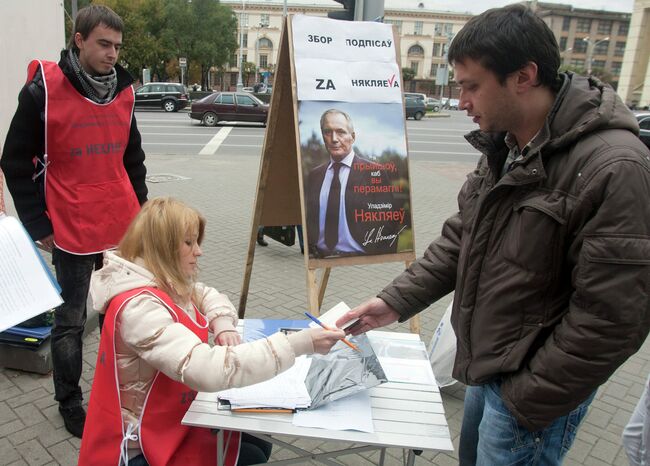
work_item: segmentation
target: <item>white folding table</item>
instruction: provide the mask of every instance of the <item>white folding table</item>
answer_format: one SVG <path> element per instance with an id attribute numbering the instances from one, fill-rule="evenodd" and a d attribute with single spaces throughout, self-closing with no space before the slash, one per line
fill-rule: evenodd
<path id="1" fill-rule="evenodd" d="M 372 450 L 381 450 L 379 464 L 384 465 L 385 448 L 401 448 L 408 451 L 406 462 L 409 466 L 414 464 L 415 456 L 414 450 L 453 450 L 440 393 L 437 386 L 388 382 L 370 390 L 374 433 L 299 427 L 292 425 L 293 414 L 271 414 L 237 413 L 219 409 L 216 393 L 199 393 L 182 420 L 182 424 L 218 430 L 217 439 L 218 466 L 223 466 L 223 429 L 246 432 L 292 451 L 300 456 L 288 460 L 274 461 L 268 464 L 294 464 L 313 460 L 327 465 L 338 466 L 330 458 Z M 351 442 L 360 446 L 322 453 L 313 453 L 274 437 L 275 435 L 326 440 Z"/>

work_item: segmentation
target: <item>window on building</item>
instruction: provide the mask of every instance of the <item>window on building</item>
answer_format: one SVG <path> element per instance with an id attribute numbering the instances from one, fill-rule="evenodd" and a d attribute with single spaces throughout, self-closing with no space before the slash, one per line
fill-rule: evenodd
<path id="1" fill-rule="evenodd" d="M 237 67 L 237 59 L 238 55 L 236 53 L 232 55 L 229 63 L 231 67 Z"/>
<path id="2" fill-rule="evenodd" d="M 623 36 L 627 36 L 629 29 L 629 22 L 623 22 L 619 23 L 618 31 L 618 35 Z"/>
<path id="3" fill-rule="evenodd" d="M 563 31 L 569 31 L 570 27 L 571 19 L 571 17 L 563 17 L 562 30 Z"/>
<path id="4" fill-rule="evenodd" d="M 434 43 L 433 46 L 433 51 L 432 56 L 436 57 L 441 56 L 441 43 Z"/>
<path id="5" fill-rule="evenodd" d="M 247 48 L 248 46 L 248 33 L 244 33 L 243 35 L 242 33 L 242 40 L 243 48 Z"/>
<path id="6" fill-rule="evenodd" d="M 612 21 L 610 20 L 600 20 L 598 23 L 598 28 L 597 30 L 598 34 L 608 35 L 611 34 L 612 30 Z"/>
<path id="7" fill-rule="evenodd" d="M 453 24 L 451 23 L 445 23 L 443 26 L 443 34 L 446 35 L 451 35 L 453 32 Z"/>
<path id="8" fill-rule="evenodd" d="M 577 38 L 574 40 L 573 49 L 573 53 L 586 53 L 587 51 L 587 47 L 588 43 L 581 38 Z"/>
<path id="9" fill-rule="evenodd" d="M 416 56 L 424 56 L 424 52 L 423 48 L 419 45 L 415 45 L 411 46 L 408 50 L 408 55 L 411 56 L 415 55 Z"/>
<path id="10" fill-rule="evenodd" d="M 586 33 L 590 32 L 591 28 L 591 23 L 592 23 L 591 19 L 583 18 L 578 18 L 577 23 L 576 31 L 579 32 L 586 32 Z"/>
<path id="11" fill-rule="evenodd" d="M 608 40 L 598 43 L 594 48 L 594 55 L 607 55 L 609 47 L 609 42 Z"/>
<path id="12" fill-rule="evenodd" d="M 622 62 L 612 62 L 611 66 L 611 70 L 612 74 L 616 75 L 616 76 L 620 75 L 621 68 L 622 64 Z"/>
<path id="13" fill-rule="evenodd" d="M 268 66 L 268 55 L 264 54 L 260 55 L 259 67 L 262 68 L 267 68 Z"/>
<path id="14" fill-rule="evenodd" d="M 416 21 L 414 24 L 414 34 L 417 35 L 422 35 L 423 31 L 423 22 L 421 21 Z"/>
<path id="15" fill-rule="evenodd" d="M 615 46 L 614 55 L 618 57 L 620 57 L 624 56 L 625 49 L 626 45 L 626 42 L 618 41 L 617 41 Z"/>
<path id="16" fill-rule="evenodd" d="M 243 27 L 248 27 L 249 22 L 249 18 L 248 13 L 244 13 L 240 14 L 240 26 Z"/>
<path id="17" fill-rule="evenodd" d="M 410 64 L 410 68 L 413 70 L 415 75 L 419 74 L 418 73 L 419 67 L 419 62 L 412 61 Z"/>
<path id="18" fill-rule="evenodd" d="M 267 38 L 260 38 L 258 43 L 258 47 L 261 48 L 273 49 L 273 45 L 271 40 Z"/>
<path id="19" fill-rule="evenodd" d="M 244 63 L 248 61 L 247 58 L 247 54 L 242 54 L 242 63 Z"/>
<path id="20" fill-rule="evenodd" d="M 270 14 L 261 14 L 260 22 L 260 26 L 263 27 L 268 27 L 270 23 Z"/>
<path id="21" fill-rule="evenodd" d="M 433 80 L 434 79 L 436 78 L 439 65 L 434 63 L 432 65 L 431 63 L 430 76 Z"/>
<path id="22" fill-rule="evenodd" d="M 606 65 L 606 61 L 604 60 L 593 60 L 592 63 L 592 70 L 604 70 Z"/>
<path id="23" fill-rule="evenodd" d="M 448 49 L 450 44 L 449 43 L 446 43 L 442 44 L 442 56 L 446 56 L 448 52 Z"/>
<path id="24" fill-rule="evenodd" d="M 561 37 L 559 43 L 560 52 L 566 50 L 568 38 L 566 37 Z"/>
<path id="25" fill-rule="evenodd" d="M 384 21 L 386 24 L 390 24 L 395 26 L 396 27 L 399 34 L 401 34 L 402 30 L 402 20 L 389 19 L 385 19 Z"/>
<path id="26" fill-rule="evenodd" d="M 441 35 L 442 33 L 442 29 L 443 25 L 439 23 L 435 23 L 434 26 L 434 35 Z"/>
<path id="27" fill-rule="evenodd" d="M 237 73 L 231 73 L 230 76 L 230 84 L 231 86 L 235 86 L 237 85 L 238 75 Z"/>
<path id="28" fill-rule="evenodd" d="M 578 69 L 584 69 L 585 61 L 584 59 L 572 59 L 570 62 L 570 66 L 571 66 Z"/>

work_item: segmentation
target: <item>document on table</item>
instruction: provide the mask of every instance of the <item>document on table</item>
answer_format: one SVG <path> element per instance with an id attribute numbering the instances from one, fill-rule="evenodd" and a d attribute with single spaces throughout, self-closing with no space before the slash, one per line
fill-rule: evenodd
<path id="1" fill-rule="evenodd" d="M 225 390 L 217 393 L 218 399 L 229 401 L 231 409 L 254 408 L 280 408 L 289 409 L 306 408 L 310 406 L 311 400 L 304 381 L 312 360 L 302 356 L 296 359 L 296 363 L 288 370 L 267 381 L 244 387 Z"/>
<path id="2" fill-rule="evenodd" d="M 388 381 L 393 382 L 420 384 L 436 384 L 435 379 L 424 343 L 420 340 L 417 334 L 412 335 L 416 338 L 411 338 L 407 335 L 381 331 L 372 331 L 367 333 L 368 338 L 379 360 Z"/>
<path id="3" fill-rule="evenodd" d="M 336 321 L 348 311 L 351 309 L 345 302 L 340 302 L 319 317 L 320 321 L 327 326 L 332 327 L 336 327 Z M 349 327 L 359 320 L 358 318 L 348 321 L 340 328 L 345 329 Z M 313 322 L 309 324 L 311 328 L 319 326 Z"/>
<path id="4" fill-rule="evenodd" d="M 16 218 L 0 214 L 0 270 L 0 331 L 3 331 L 62 303 L 58 285 L 45 265 L 35 247 L 34 243 Z"/>
<path id="5" fill-rule="evenodd" d="M 293 425 L 300 427 L 311 427 L 338 430 L 353 430 L 371 433 L 374 433 L 370 395 L 369 390 L 364 390 L 355 394 L 326 404 L 318 408 L 311 410 L 297 412 L 293 417 Z"/>

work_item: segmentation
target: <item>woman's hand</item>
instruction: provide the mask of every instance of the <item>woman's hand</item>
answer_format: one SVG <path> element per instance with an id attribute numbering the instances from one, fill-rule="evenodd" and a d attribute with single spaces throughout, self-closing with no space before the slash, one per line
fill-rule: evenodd
<path id="1" fill-rule="evenodd" d="M 345 337 L 344 331 L 339 329 L 326 330 L 321 328 L 313 328 L 305 330 L 305 331 L 309 332 L 311 337 L 315 353 L 323 354 L 327 354 L 330 350 L 337 342 Z"/>
<path id="2" fill-rule="evenodd" d="M 241 343 L 241 337 L 238 332 L 234 329 L 226 329 L 228 330 L 223 330 L 216 334 L 214 341 L 216 345 L 225 346 L 235 346 Z"/>

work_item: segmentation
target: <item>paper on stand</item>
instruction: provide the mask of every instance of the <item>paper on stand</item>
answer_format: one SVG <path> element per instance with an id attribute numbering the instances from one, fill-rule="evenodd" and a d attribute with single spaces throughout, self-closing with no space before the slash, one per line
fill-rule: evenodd
<path id="1" fill-rule="evenodd" d="M 44 264 L 31 239 L 18 220 L 13 217 L 0 214 L 0 332 L 61 304 L 62 300 L 58 292 L 58 286 Z"/>
<path id="2" fill-rule="evenodd" d="M 370 395 L 368 390 L 364 390 L 353 395 L 331 402 L 316 409 L 305 411 L 300 411 L 293 415 L 293 425 L 300 427 L 310 427 L 337 430 L 353 430 L 365 432 L 374 433 Z"/>

